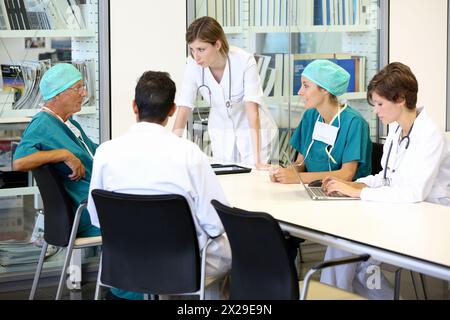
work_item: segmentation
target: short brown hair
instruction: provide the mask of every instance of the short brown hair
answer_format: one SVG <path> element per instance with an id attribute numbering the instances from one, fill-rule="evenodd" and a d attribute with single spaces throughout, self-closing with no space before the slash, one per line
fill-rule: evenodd
<path id="1" fill-rule="evenodd" d="M 416 108 L 418 89 L 418 83 L 416 78 L 409 67 L 399 62 L 394 62 L 389 64 L 380 71 L 373 77 L 368 86 L 367 100 L 372 106 L 372 96 L 374 92 L 386 99 L 392 102 L 398 103 L 404 100 L 407 108 L 412 110 Z"/>
<path id="2" fill-rule="evenodd" d="M 204 16 L 193 21 L 188 28 L 186 34 L 186 42 L 189 44 L 197 40 L 209 43 L 213 45 L 219 40 L 221 41 L 222 45 L 220 51 L 223 56 L 227 56 L 229 51 L 229 45 L 223 29 L 219 23 L 214 19 L 208 16 Z"/>

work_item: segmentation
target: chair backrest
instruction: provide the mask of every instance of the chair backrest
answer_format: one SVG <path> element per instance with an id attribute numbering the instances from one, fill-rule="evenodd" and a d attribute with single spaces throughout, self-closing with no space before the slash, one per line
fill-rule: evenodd
<path id="1" fill-rule="evenodd" d="M 378 174 L 382 169 L 381 161 L 383 153 L 383 144 L 373 142 L 372 145 L 372 172 L 371 170 L 372 175 Z"/>
<path id="2" fill-rule="evenodd" d="M 212 203 L 219 215 L 229 239 L 232 253 L 232 265 L 230 283 L 230 299 L 254 300 L 299 299 L 299 289 L 297 276 L 294 265 L 289 258 L 288 251 L 283 233 L 276 220 L 270 214 L 257 212 L 250 212 L 235 208 L 228 207 L 213 199 Z"/>
<path id="3" fill-rule="evenodd" d="M 101 280 L 104 284 L 129 291 L 156 294 L 171 294 L 191 292 L 197 291 L 200 287 L 200 256 L 196 231 L 190 208 L 185 198 L 179 195 L 136 195 L 119 193 L 96 189 L 91 192 L 97 210 L 102 236 L 102 269 Z"/>
<path id="4" fill-rule="evenodd" d="M 64 187 L 55 169 L 50 165 L 45 165 L 32 170 L 32 173 L 36 181 L 43 201 L 44 209 L 44 238 L 47 243 L 55 246 L 64 247 L 68 245 L 75 214 L 73 211 L 71 200 Z"/>

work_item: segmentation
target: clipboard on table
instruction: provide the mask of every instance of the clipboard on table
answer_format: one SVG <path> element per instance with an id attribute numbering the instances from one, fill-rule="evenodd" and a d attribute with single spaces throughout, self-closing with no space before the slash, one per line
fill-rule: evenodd
<path id="1" fill-rule="evenodd" d="M 234 174 L 247 173 L 251 172 L 251 168 L 248 168 L 233 164 L 211 164 L 211 166 L 216 175 Z"/>

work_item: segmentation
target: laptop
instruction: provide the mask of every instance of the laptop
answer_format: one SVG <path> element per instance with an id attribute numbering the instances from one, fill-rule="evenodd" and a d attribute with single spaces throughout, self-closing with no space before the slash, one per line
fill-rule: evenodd
<path id="1" fill-rule="evenodd" d="M 360 198 L 352 197 L 347 196 L 340 193 L 337 193 L 333 195 L 328 195 L 324 192 L 320 186 L 318 186 L 314 187 L 304 183 L 301 177 L 301 176 L 295 168 L 295 167 L 292 162 L 288 156 L 285 156 L 287 159 L 289 163 L 294 169 L 301 183 L 305 189 L 312 200 L 360 200 Z"/>

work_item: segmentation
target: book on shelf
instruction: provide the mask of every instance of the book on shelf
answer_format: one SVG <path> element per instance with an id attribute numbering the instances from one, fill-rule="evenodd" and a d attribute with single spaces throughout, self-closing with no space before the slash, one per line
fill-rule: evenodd
<path id="1" fill-rule="evenodd" d="M 254 55 L 257 65 L 257 70 L 260 76 L 261 80 L 264 80 L 267 72 L 267 68 L 268 68 L 272 57 L 269 55 L 256 54 Z"/>
<path id="2" fill-rule="evenodd" d="M 235 26 L 240 26 L 241 24 L 241 0 L 234 0 L 234 6 L 235 16 L 235 20 L 233 24 Z"/>
<path id="3" fill-rule="evenodd" d="M 14 143 L 16 146 L 19 141 L 20 141 L 20 137 L 4 137 L 0 138 L 0 171 L 11 171 L 12 169 L 12 157 L 14 149 L 13 147 Z M 3 179 L 0 179 L 0 188 L 3 187 L 4 182 Z"/>
<path id="4" fill-rule="evenodd" d="M 83 61 L 72 61 L 72 64 L 79 70 L 82 75 L 82 78 L 87 90 L 87 94 L 82 103 L 82 106 L 92 106 L 96 104 L 96 98 L 95 75 L 95 62 L 92 60 L 87 60 Z"/>
<path id="5" fill-rule="evenodd" d="M 281 97 L 283 94 L 283 59 L 284 54 L 280 53 L 266 53 L 263 55 L 269 56 L 271 57 L 270 62 L 268 68 L 270 69 L 274 69 L 275 71 L 274 77 L 275 77 L 274 81 L 273 90 L 267 96 Z"/>
<path id="6" fill-rule="evenodd" d="M 268 97 L 269 96 L 273 96 L 275 79 L 276 79 L 276 70 L 273 68 L 269 68 L 268 67 L 267 72 L 265 79 L 263 81 L 263 87 L 262 85 L 264 96 Z"/>
<path id="7" fill-rule="evenodd" d="M 25 82 L 21 67 L 18 65 L 1 64 L 1 71 L 3 86 L 3 91 L 8 93 L 13 96 L 13 101 L 15 102 L 19 101 L 24 94 L 25 90 Z"/>
<path id="8" fill-rule="evenodd" d="M 197 0 L 194 2 L 194 6 L 195 16 L 197 18 L 205 16 L 209 15 L 208 14 L 208 7 L 207 2 L 206 0 L 202 1 Z"/>
<path id="9" fill-rule="evenodd" d="M 280 0 L 280 13 L 279 22 L 279 26 L 287 26 L 288 24 L 289 19 L 289 15 L 288 0 Z"/>
<path id="10" fill-rule="evenodd" d="M 11 28 L 9 21 L 8 14 L 7 10 L 6 9 L 5 2 L 0 0 L 0 30 L 10 30 Z"/>
<path id="11" fill-rule="evenodd" d="M 354 55 L 350 53 L 334 53 L 332 54 L 295 54 L 291 55 L 292 59 L 293 81 L 292 79 L 293 91 L 292 90 L 293 95 L 297 94 L 301 86 L 301 76 L 306 66 L 315 59 L 326 59 L 331 61 L 342 67 L 344 69 L 351 75 L 347 92 L 361 92 L 365 90 L 365 57 Z"/>

